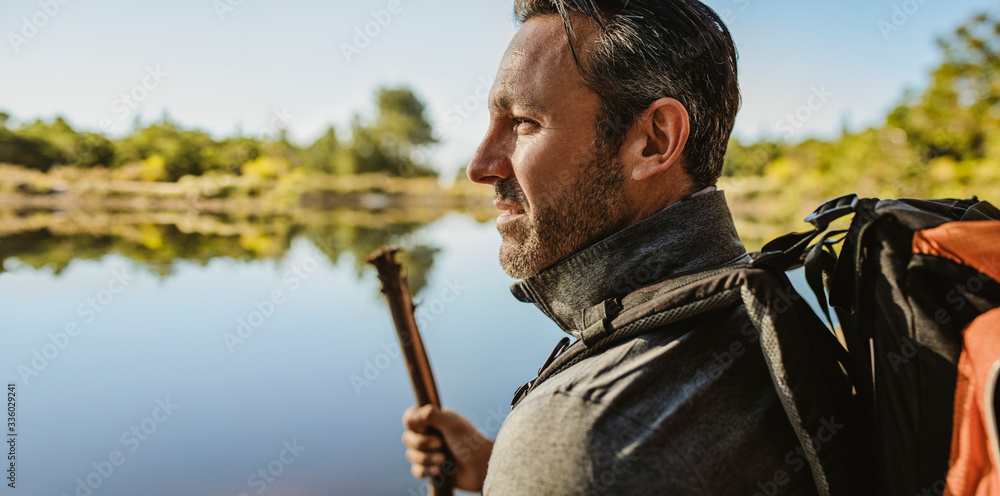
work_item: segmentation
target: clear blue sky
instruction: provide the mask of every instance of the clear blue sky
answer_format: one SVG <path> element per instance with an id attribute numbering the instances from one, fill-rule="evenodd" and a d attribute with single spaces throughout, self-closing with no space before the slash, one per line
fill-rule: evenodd
<path id="1" fill-rule="evenodd" d="M 64 114 L 74 126 L 97 130 L 106 118 L 116 134 L 127 131 L 136 114 L 149 121 L 165 111 L 186 126 L 203 128 L 219 136 L 241 129 L 254 135 L 267 130 L 276 112 L 285 114 L 291 138 L 302 143 L 313 140 L 330 123 L 345 131 L 352 112 L 371 112 L 373 89 L 382 84 L 410 84 L 426 102 L 443 143 L 432 152 L 436 166 L 454 171 L 470 157 L 486 127 L 485 84 L 491 82 L 501 56 L 514 31 L 510 0 L 437 1 L 391 0 L 336 1 L 277 0 L 7 0 L 0 5 L 0 108 L 23 120 Z M 824 104 L 788 138 L 834 134 L 845 121 L 854 128 L 877 124 L 908 87 L 921 88 L 939 57 L 933 39 L 951 30 L 978 10 L 997 9 L 996 0 L 839 0 L 712 0 L 708 3 L 727 18 L 740 52 L 743 105 L 736 124 L 738 137 L 785 136 L 777 126 L 784 115 L 807 103 L 814 87 L 829 93 Z M 378 16 L 384 24 L 366 46 L 345 56 L 344 44 L 355 44 L 358 29 L 374 31 Z M 895 6 L 913 11 L 886 39 L 878 25 L 880 19 L 892 24 Z M 119 96 L 130 92 L 145 98 L 140 102 L 124 102 Z M 159 67 L 161 81 L 145 75 Z M 133 91 L 144 82 L 154 89 Z M 464 104 L 461 114 L 452 107 Z"/>

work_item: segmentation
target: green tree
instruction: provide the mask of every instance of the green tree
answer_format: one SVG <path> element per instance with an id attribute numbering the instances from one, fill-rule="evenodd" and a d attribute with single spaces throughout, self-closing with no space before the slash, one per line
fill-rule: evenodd
<path id="1" fill-rule="evenodd" d="M 359 116 L 355 116 L 352 122 L 352 141 L 346 153 L 349 162 L 348 169 L 354 172 L 380 172 L 403 177 L 436 175 L 436 173 L 419 160 L 418 148 L 436 143 L 431 125 L 425 115 L 425 106 L 410 89 L 403 87 L 398 88 L 379 88 L 376 93 L 377 116 L 372 124 L 366 124 Z"/>
<path id="2" fill-rule="evenodd" d="M 200 175 L 208 171 L 225 171 L 230 167 L 225 162 L 219 146 L 207 133 L 199 130 L 184 130 L 168 119 L 164 119 L 118 141 L 114 165 L 119 166 L 135 162 L 162 163 L 162 168 L 155 180 L 174 181 L 186 175 Z"/>
<path id="3" fill-rule="evenodd" d="M 59 162 L 61 157 L 58 149 L 46 141 L 41 139 L 21 136 L 5 128 L 0 128 L 0 163 L 19 165 L 24 167 L 41 171 L 48 171 L 55 163 Z"/>
<path id="4" fill-rule="evenodd" d="M 910 95 L 889 116 L 888 125 L 904 130 L 911 144 L 919 149 L 922 158 L 929 161 L 939 157 L 948 157 L 957 161 L 981 159 L 996 152 L 1000 118 L 1000 20 L 985 14 L 979 14 L 952 34 L 937 41 L 945 57 L 943 63 L 934 70 L 929 88 L 918 96 Z"/>
<path id="5" fill-rule="evenodd" d="M 238 136 L 225 138 L 219 142 L 217 147 L 214 147 L 215 156 L 212 161 L 221 167 L 217 172 L 237 175 L 241 173 L 241 169 L 243 165 L 256 159 L 261 155 L 261 147 L 259 142 L 252 138 L 238 135 Z"/>
<path id="6" fill-rule="evenodd" d="M 346 167 L 349 174 L 383 172 L 395 175 L 402 175 L 403 169 L 400 158 L 392 155 L 388 147 L 379 139 L 379 135 L 371 128 L 364 125 L 359 115 L 355 115 L 352 121 L 351 130 L 351 142 L 346 152 L 348 163 Z"/>
<path id="7" fill-rule="evenodd" d="M 401 147 L 420 146 L 438 142 L 432 135 L 433 130 L 425 115 L 425 106 L 410 89 L 403 87 L 398 88 L 380 88 L 376 94 L 376 100 L 378 115 L 374 125 L 374 131 L 379 134 L 383 141 L 389 144 Z"/>
<path id="8" fill-rule="evenodd" d="M 784 148 L 780 143 L 764 140 L 747 145 L 743 145 L 737 138 L 731 138 L 724 163 L 723 174 L 727 176 L 758 176 L 763 174 L 766 165 L 780 156 L 785 152 Z"/>
<path id="9" fill-rule="evenodd" d="M 335 130 L 333 126 L 329 126 L 324 134 L 315 141 L 314 143 L 304 150 L 303 164 L 306 169 L 322 173 L 331 174 L 342 174 L 350 172 L 345 169 L 342 153 L 342 147 Z"/>
<path id="10" fill-rule="evenodd" d="M 287 129 L 282 128 L 278 133 L 276 139 L 272 140 L 264 140 L 260 143 L 261 153 L 284 161 L 295 167 L 302 165 L 302 150 L 288 139 L 288 134 Z"/>
<path id="11" fill-rule="evenodd" d="M 57 116 L 51 124 L 39 119 L 17 130 L 17 135 L 30 140 L 46 142 L 55 153 L 49 158 L 50 162 L 44 169 L 56 164 L 71 165 L 85 168 L 109 165 L 113 159 L 114 153 L 114 145 L 102 135 L 88 132 L 78 133 L 61 116 Z"/>

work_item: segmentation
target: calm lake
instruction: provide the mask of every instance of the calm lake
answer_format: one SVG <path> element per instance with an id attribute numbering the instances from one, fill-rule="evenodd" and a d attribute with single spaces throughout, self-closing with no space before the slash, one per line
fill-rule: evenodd
<path id="1" fill-rule="evenodd" d="M 501 241 L 493 220 L 453 212 L 422 220 L 388 218 L 347 212 L 310 214 L 308 221 L 195 216 L 137 221 L 120 213 L 8 212 L 0 216 L 0 333 L 0 380 L 16 387 L 16 477 L 19 494 L 96 496 L 253 495 L 425 495 L 426 483 L 411 478 L 400 441 L 402 411 L 414 401 L 389 312 L 380 296 L 377 276 L 359 260 L 383 243 L 403 244 L 418 305 L 417 315 L 444 403 L 462 413 L 492 438 L 507 413 L 514 390 L 532 377 L 550 349 L 564 334 L 533 306 L 515 301 L 496 258 Z"/>

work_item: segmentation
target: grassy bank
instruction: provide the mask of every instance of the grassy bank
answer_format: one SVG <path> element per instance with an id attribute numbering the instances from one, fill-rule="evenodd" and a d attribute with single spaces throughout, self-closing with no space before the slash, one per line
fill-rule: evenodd
<path id="1" fill-rule="evenodd" d="M 128 169 L 55 167 L 45 173 L 9 164 L 0 164 L 0 206 L 7 208 L 37 208 L 60 209 L 75 208 L 177 211 L 190 210 L 213 212 L 286 212 L 300 208 L 357 208 L 372 209 L 395 208 L 442 208 L 475 209 L 488 207 L 492 197 L 492 189 L 460 181 L 445 187 L 434 177 L 401 178 L 379 173 L 337 176 L 294 171 L 278 178 L 216 174 L 183 177 L 175 182 L 148 182 L 132 176 Z"/>

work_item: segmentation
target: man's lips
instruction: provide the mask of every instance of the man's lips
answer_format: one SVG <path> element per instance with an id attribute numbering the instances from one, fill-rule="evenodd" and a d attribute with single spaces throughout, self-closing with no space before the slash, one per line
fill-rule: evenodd
<path id="1" fill-rule="evenodd" d="M 498 209 L 504 211 L 497 217 L 497 226 L 501 229 L 507 224 L 515 221 L 520 218 L 525 214 L 525 210 L 516 204 L 495 200 L 494 204 Z"/>
<path id="2" fill-rule="evenodd" d="M 497 209 L 504 211 L 500 216 L 510 216 L 524 214 L 526 210 L 515 204 L 496 200 L 493 202 Z"/>

